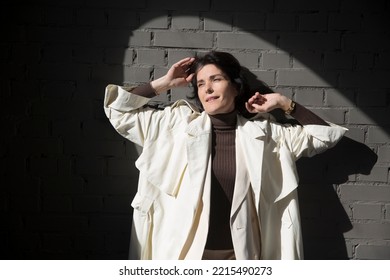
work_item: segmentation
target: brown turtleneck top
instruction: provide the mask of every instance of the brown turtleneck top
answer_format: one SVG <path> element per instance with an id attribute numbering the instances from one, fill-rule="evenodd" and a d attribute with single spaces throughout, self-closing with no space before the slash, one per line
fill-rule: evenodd
<path id="1" fill-rule="evenodd" d="M 210 212 L 209 231 L 206 245 L 206 249 L 220 250 L 233 248 L 230 226 L 230 214 L 234 191 L 236 168 L 235 141 L 237 117 L 237 111 L 230 112 L 232 113 L 214 115 L 210 115 L 212 126 L 212 170 L 211 191 Z"/>

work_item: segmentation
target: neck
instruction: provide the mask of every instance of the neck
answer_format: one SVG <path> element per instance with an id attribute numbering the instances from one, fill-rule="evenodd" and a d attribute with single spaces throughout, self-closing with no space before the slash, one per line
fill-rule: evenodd
<path id="1" fill-rule="evenodd" d="M 213 115 L 209 115 L 212 125 L 216 128 L 222 128 L 229 129 L 234 128 L 236 127 L 237 119 L 237 111 L 233 110 L 235 111 L 233 111 L 229 113 L 225 113 Z"/>

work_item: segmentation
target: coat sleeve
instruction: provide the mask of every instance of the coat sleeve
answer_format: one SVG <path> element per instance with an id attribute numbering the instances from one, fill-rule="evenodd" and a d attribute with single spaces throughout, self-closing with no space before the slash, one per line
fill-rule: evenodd
<path id="1" fill-rule="evenodd" d="M 122 87 L 114 85 L 108 85 L 105 90 L 104 109 L 106 115 L 112 125 L 119 134 L 131 141 L 143 147 L 143 145 L 149 129 L 149 125 L 150 121 L 148 121 L 153 113 L 142 108 L 151 99 L 133 94 Z"/>
<path id="2" fill-rule="evenodd" d="M 279 131 L 274 131 L 279 137 L 278 138 L 280 144 L 285 146 L 292 154 L 296 160 L 303 156 L 306 157 L 310 157 L 323 152 L 328 149 L 336 145 L 339 140 L 343 137 L 347 129 L 337 125 L 328 122 L 329 126 L 317 125 L 306 125 L 302 126 L 296 125 L 274 126 Z"/>
<path id="3" fill-rule="evenodd" d="M 132 88 L 127 88 L 114 85 L 108 85 L 105 90 L 104 109 L 106 115 L 113 126 L 119 134 L 138 145 L 143 147 L 147 141 L 154 141 L 163 132 L 173 129 L 179 125 L 188 122 L 193 114 L 197 115 L 196 107 L 184 100 L 178 100 L 171 106 L 167 106 L 163 111 L 145 106 L 151 99 L 131 93 Z"/>

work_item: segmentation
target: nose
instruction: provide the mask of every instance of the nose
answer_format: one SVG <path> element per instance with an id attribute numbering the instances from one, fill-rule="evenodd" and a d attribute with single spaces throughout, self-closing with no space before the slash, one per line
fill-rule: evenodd
<path id="1" fill-rule="evenodd" d="M 211 82 L 207 82 L 206 85 L 206 93 L 209 94 L 213 93 L 212 83 Z"/>

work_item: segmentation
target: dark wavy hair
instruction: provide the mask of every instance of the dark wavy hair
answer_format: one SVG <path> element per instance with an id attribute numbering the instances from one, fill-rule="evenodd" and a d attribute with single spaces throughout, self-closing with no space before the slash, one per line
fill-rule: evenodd
<path id="1" fill-rule="evenodd" d="M 191 67 L 190 72 L 195 74 L 191 82 L 192 83 L 193 91 L 191 95 L 188 98 L 195 101 L 196 105 L 200 107 L 203 111 L 203 107 L 201 103 L 198 95 L 197 78 L 197 74 L 200 69 L 207 65 L 212 64 L 214 65 L 224 72 L 230 80 L 230 81 L 237 90 L 238 94 L 235 99 L 235 109 L 240 113 L 245 116 L 249 114 L 245 107 L 245 102 L 251 97 L 250 91 L 250 87 L 248 82 L 244 74 L 243 68 L 235 57 L 229 53 L 216 51 L 211 51 L 201 56 L 197 56 Z"/>

